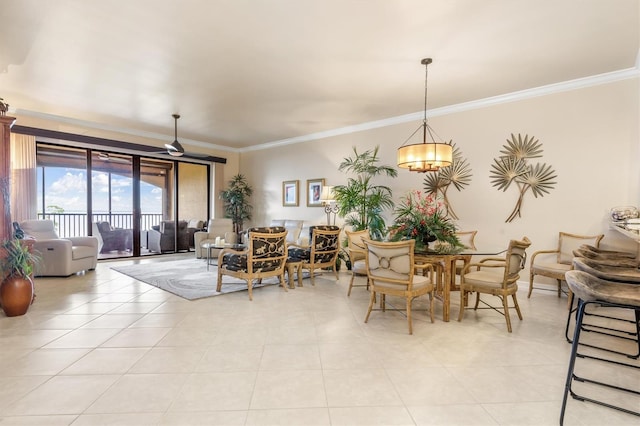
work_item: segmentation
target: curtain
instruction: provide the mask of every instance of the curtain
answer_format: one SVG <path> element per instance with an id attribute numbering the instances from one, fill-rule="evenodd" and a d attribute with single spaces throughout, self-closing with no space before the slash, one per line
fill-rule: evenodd
<path id="1" fill-rule="evenodd" d="M 37 186 L 36 163 L 36 145 L 34 136 L 17 134 L 12 133 L 10 138 L 11 162 L 11 198 L 10 207 L 12 220 L 19 222 L 30 219 L 37 219 Z"/>

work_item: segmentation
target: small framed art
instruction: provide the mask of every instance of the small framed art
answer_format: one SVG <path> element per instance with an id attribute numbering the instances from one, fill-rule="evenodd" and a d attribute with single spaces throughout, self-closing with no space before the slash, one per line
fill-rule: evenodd
<path id="1" fill-rule="evenodd" d="M 283 181 L 282 188 L 282 194 L 283 206 L 299 206 L 299 180 L 293 180 L 291 181 Z"/>
<path id="2" fill-rule="evenodd" d="M 311 179 L 307 181 L 307 207 L 321 207 L 322 205 L 321 197 L 322 189 L 324 185 L 324 179 Z"/>

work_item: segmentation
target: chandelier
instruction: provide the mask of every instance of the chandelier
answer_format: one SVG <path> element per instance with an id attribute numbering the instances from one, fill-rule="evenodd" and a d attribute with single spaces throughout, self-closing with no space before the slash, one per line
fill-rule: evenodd
<path id="1" fill-rule="evenodd" d="M 409 169 L 409 171 L 423 172 L 436 171 L 443 167 L 451 166 L 452 161 L 452 149 L 451 140 L 447 143 L 443 142 L 436 142 L 434 136 L 435 132 L 427 122 L 427 88 L 428 66 L 432 62 L 432 58 L 424 58 L 421 62 L 425 67 L 424 117 L 422 123 L 411 135 L 397 151 L 397 167 Z M 407 142 L 422 128 L 423 137 L 422 142 L 407 145 Z M 427 141 L 427 134 L 430 138 L 430 142 Z"/>

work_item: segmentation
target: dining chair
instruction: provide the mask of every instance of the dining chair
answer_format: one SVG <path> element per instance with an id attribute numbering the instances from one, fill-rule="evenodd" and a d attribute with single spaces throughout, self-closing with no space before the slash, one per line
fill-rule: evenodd
<path id="1" fill-rule="evenodd" d="M 227 275 L 247 281 L 249 299 L 252 300 L 252 289 L 254 280 L 260 281 L 264 278 L 273 277 L 278 277 L 280 284 L 286 290 L 284 278 L 285 263 L 287 259 L 287 249 L 286 238 L 287 232 L 284 227 L 257 227 L 248 230 L 248 241 L 245 250 L 237 250 L 230 248 L 221 249 L 218 256 L 217 292 L 221 292 L 223 275 Z"/>
<path id="2" fill-rule="evenodd" d="M 332 268 L 337 281 L 339 278 L 336 263 L 340 247 L 339 241 L 340 227 L 331 225 L 309 226 L 310 240 L 310 245 L 303 245 L 295 243 L 288 244 L 288 260 L 296 262 L 301 262 L 301 268 L 309 270 L 312 285 L 315 285 L 314 274 L 315 269 Z"/>
<path id="3" fill-rule="evenodd" d="M 459 240 L 464 246 L 466 250 L 467 249 L 476 250 L 475 240 L 478 230 L 472 231 L 460 231 L 455 233 Z M 455 260 L 455 274 L 459 276 L 467 265 L 471 262 L 472 255 L 459 255 Z"/>
<path id="4" fill-rule="evenodd" d="M 469 292 L 477 292 L 474 310 L 478 309 L 481 293 L 488 294 L 499 297 L 502 301 L 502 311 L 484 302 L 487 307 L 503 314 L 506 320 L 508 332 L 512 332 L 511 322 L 509 312 L 508 296 L 512 296 L 514 307 L 521 321 L 523 318 L 517 300 L 516 294 L 518 287 L 519 272 L 525 267 L 526 259 L 526 249 L 532 244 L 526 236 L 521 240 L 511 240 L 505 258 L 486 258 L 476 263 L 471 263 L 466 266 L 461 276 L 460 291 L 460 308 L 458 321 L 462 321 Z"/>
<path id="5" fill-rule="evenodd" d="M 412 321 L 412 301 L 417 297 L 427 294 L 429 295 L 429 305 L 430 321 L 434 323 L 434 284 L 427 274 L 417 275 L 415 270 L 424 268 L 431 269 L 432 265 L 415 265 L 414 260 L 415 239 L 392 242 L 381 242 L 370 240 L 363 240 L 366 250 L 365 257 L 368 280 L 371 290 L 370 301 L 364 323 L 367 323 L 376 301 L 376 294 L 380 294 L 380 303 L 382 312 L 386 311 L 386 296 L 393 296 L 405 299 L 409 334 L 413 334 Z"/>
<path id="6" fill-rule="evenodd" d="M 348 291 L 348 298 L 350 295 L 353 287 L 365 286 L 368 291 L 369 289 L 369 284 L 368 279 L 365 285 L 353 285 L 356 276 L 367 276 L 366 261 L 365 259 L 366 255 L 366 249 L 363 240 L 370 238 L 368 229 L 358 231 L 354 231 L 344 230 L 347 237 L 347 248 L 351 265 L 351 271 L 352 275 L 350 281 Z"/>
<path id="7" fill-rule="evenodd" d="M 566 272 L 571 270 L 571 266 L 574 255 L 573 251 L 584 244 L 588 244 L 597 248 L 604 235 L 600 234 L 591 236 L 573 234 L 564 232 L 559 232 L 557 249 L 541 250 L 534 252 L 531 258 L 529 272 L 529 287 L 528 298 L 530 298 L 534 287 L 534 277 L 538 275 L 552 278 L 557 280 L 557 288 L 558 298 L 562 293 L 562 284 Z"/>

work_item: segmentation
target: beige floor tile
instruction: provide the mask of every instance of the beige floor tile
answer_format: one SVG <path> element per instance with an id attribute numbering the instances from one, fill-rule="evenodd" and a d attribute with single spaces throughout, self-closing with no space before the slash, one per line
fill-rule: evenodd
<path id="1" fill-rule="evenodd" d="M 103 347 L 150 347 L 156 345 L 159 341 L 163 339 L 170 330 L 170 328 L 129 328 L 121 331 L 101 345 Z"/>
<path id="2" fill-rule="evenodd" d="M 71 331 L 59 338 L 46 345 L 45 348 L 93 348 L 100 345 L 121 331 L 116 328 L 114 329 L 79 329 Z"/>
<path id="3" fill-rule="evenodd" d="M 326 370 L 323 372 L 328 404 L 331 407 L 342 407 L 349 406 L 353 407 L 362 406 L 397 406 L 403 404 L 394 386 L 383 369 L 362 369 L 360 370 Z"/>
<path id="4" fill-rule="evenodd" d="M 263 346 L 225 345 L 215 345 L 209 347 L 196 368 L 197 372 L 239 371 L 258 371 L 263 352 Z"/>
<path id="5" fill-rule="evenodd" d="M 470 426 L 489 426 L 501 424 L 496 421 L 481 405 L 475 404 L 462 405 L 460 404 L 451 404 L 449 405 L 439 405 L 409 406 L 408 409 L 417 426 L 457 426 L 461 425 Z M 501 423 L 507 425 L 515 425 L 515 423 Z M 552 425 L 557 423 L 553 422 L 547 424 Z M 539 423 L 540 426 L 546 423 Z"/>
<path id="6" fill-rule="evenodd" d="M 66 330 L 75 329 L 84 325 L 99 317 L 98 314 L 87 315 L 73 314 L 66 314 L 62 315 L 58 315 L 44 322 L 38 324 L 37 328 L 42 329 L 59 329 Z"/>
<path id="7" fill-rule="evenodd" d="M 247 410 L 235 410 L 233 411 L 213 411 L 191 412 L 170 412 L 166 413 L 158 424 L 165 426 L 183 426 L 187 425 L 198 426 L 244 426 L 247 415 Z"/>
<path id="8" fill-rule="evenodd" d="M 276 409 L 299 408 L 327 407 L 327 399 L 325 393 L 321 370 L 304 371 L 300 370 L 292 371 L 259 371 L 251 401 L 250 409 Z"/>
<path id="9" fill-rule="evenodd" d="M 195 371 L 205 353 L 205 349 L 201 347 L 154 347 L 149 350 L 136 364 L 132 366 L 129 372 L 133 374 L 158 373 L 190 373 Z"/>
<path id="10" fill-rule="evenodd" d="M 329 414 L 328 408 L 301 408 L 299 409 L 258 410 L 249 410 L 245 425 L 250 426 L 290 425 L 294 426 L 327 426 L 332 424 Z"/>
<path id="11" fill-rule="evenodd" d="M 436 302 L 436 322 L 431 324 L 426 313 L 417 313 L 412 336 L 407 333 L 406 318 L 396 312 L 379 313 L 367 325 L 363 322 L 369 294 L 356 288 L 350 297 L 345 296 L 350 276 L 342 272 L 337 283 L 331 275 L 318 277 L 314 288 L 306 279 L 304 287 L 286 292 L 274 285 L 256 291 L 253 303 L 241 292 L 191 302 L 110 270 L 110 262 L 100 263 L 96 272 L 62 279 L 37 278 L 38 298 L 26 316 L 0 319 L 0 424 L 54 424 L 165 424 L 169 425 L 316 424 L 370 425 L 374 424 L 469 425 L 557 424 L 570 348 L 564 338 L 566 297 L 558 298 L 553 292 L 536 292 L 527 300 L 525 288 L 518 297 L 525 318 L 508 334 L 502 317 L 487 311 L 467 312 L 463 322 L 456 321 L 457 303 L 454 293 L 451 322 L 441 321 L 442 303 Z M 569 398 L 565 425 L 637 425 L 637 417 Z M 582 362 L 590 374 L 634 385 L 640 378 L 619 369 Z M 590 389 L 617 402 L 637 405 L 639 401 L 610 392 Z M 602 338 L 590 332 L 588 339 L 601 342 Z M 142 260 L 150 265 L 167 257 Z M 621 343 L 612 343 L 616 348 L 627 348 Z"/>
<path id="12" fill-rule="evenodd" d="M 465 404 L 470 403 L 478 403 L 473 397 L 457 379 L 448 371 L 440 367 L 432 367 L 420 368 L 420 366 L 410 366 L 406 369 L 387 369 L 386 371 L 390 380 L 393 384 L 404 404 L 408 406 L 415 405 Z"/>
<path id="13" fill-rule="evenodd" d="M 211 346 L 217 333 L 216 329 L 199 327 L 197 328 L 186 328 L 182 327 L 180 328 L 173 328 L 156 344 L 159 346 L 171 346 L 175 347 L 188 346 Z"/>
<path id="14" fill-rule="evenodd" d="M 183 374 L 129 374 L 121 377 L 89 407 L 84 412 L 90 414 L 127 413 L 147 413 L 154 412 L 163 413 L 168 410 L 172 402 L 176 398 L 189 375 Z"/>
<path id="15" fill-rule="evenodd" d="M 318 345 L 310 345 L 266 344 L 264 348 L 261 361 L 259 366 L 260 370 L 306 370 L 321 369 Z"/>
<path id="16" fill-rule="evenodd" d="M 96 348 L 74 363 L 65 369 L 61 374 L 66 375 L 110 374 L 124 374 L 128 372 L 134 364 L 138 361 L 148 352 L 149 348 Z"/>
<path id="17" fill-rule="evenodd" d="M 33 375 L 55 375 L 87 354 L 90 350 L 88 347 L 83 349 L 37 349 L 22 357 L 4 365 L 3 370 L 8 374 L 20 376 Z"/>
<path id="18" fill-rule="evenodd" d="M 379 356 L 368 343 L 320 343 L 319 348 L 322 367 L 324 370 L 345 369 L 359 369 L 382 368 L 382 361 Z"/>
<path id="19" fill-rule="evenodd" d="M 100 425 L 119 426 L 152 426 L 161 424 L 163 416 L 162 413 L 118 413 L 116 414 L 85 414 L 78 416 L 76 420 L 73 422 L 73 426 L 96 426 Z"/>
<path id="20" fill-rule="evenodd" d="M 3 415 L 45 415 L 68 414 L 81 414 L 101 395 L 115 383 L 118 377 L 110 375 L 83 376 L 55 376 L 22 398 L 18 400 L 3 410 Z"/>
<path id="21" fill-rule="evenodd" d="M 384 407 L 334 407 L 330 408 L 331 425 L 340 426 L 372 426 L 376 425 L 385 426 L 407 426 L 415 424 L 411 416 L 405 407 L 392 407 L 386 406 Z"/>
<path id="22" fill-rule="evenodd" d="M 170 408 L 170 412 L 179 412 L 227 410 L 248 410 L 252 392 L 256 382 L 256 372 L 219 372 L 217 373 L 200 373 L 191 375 L 186 382 Z"/>
<path id="23" fill-rule="evenodd" d="M 42 416 L 34 416 L 4 417 L 0 416 L 0 421 L 3 425 L 14 426 L 64 426 L 71 425 L 77 417 L 76 415 L 44 415 Z"/>

